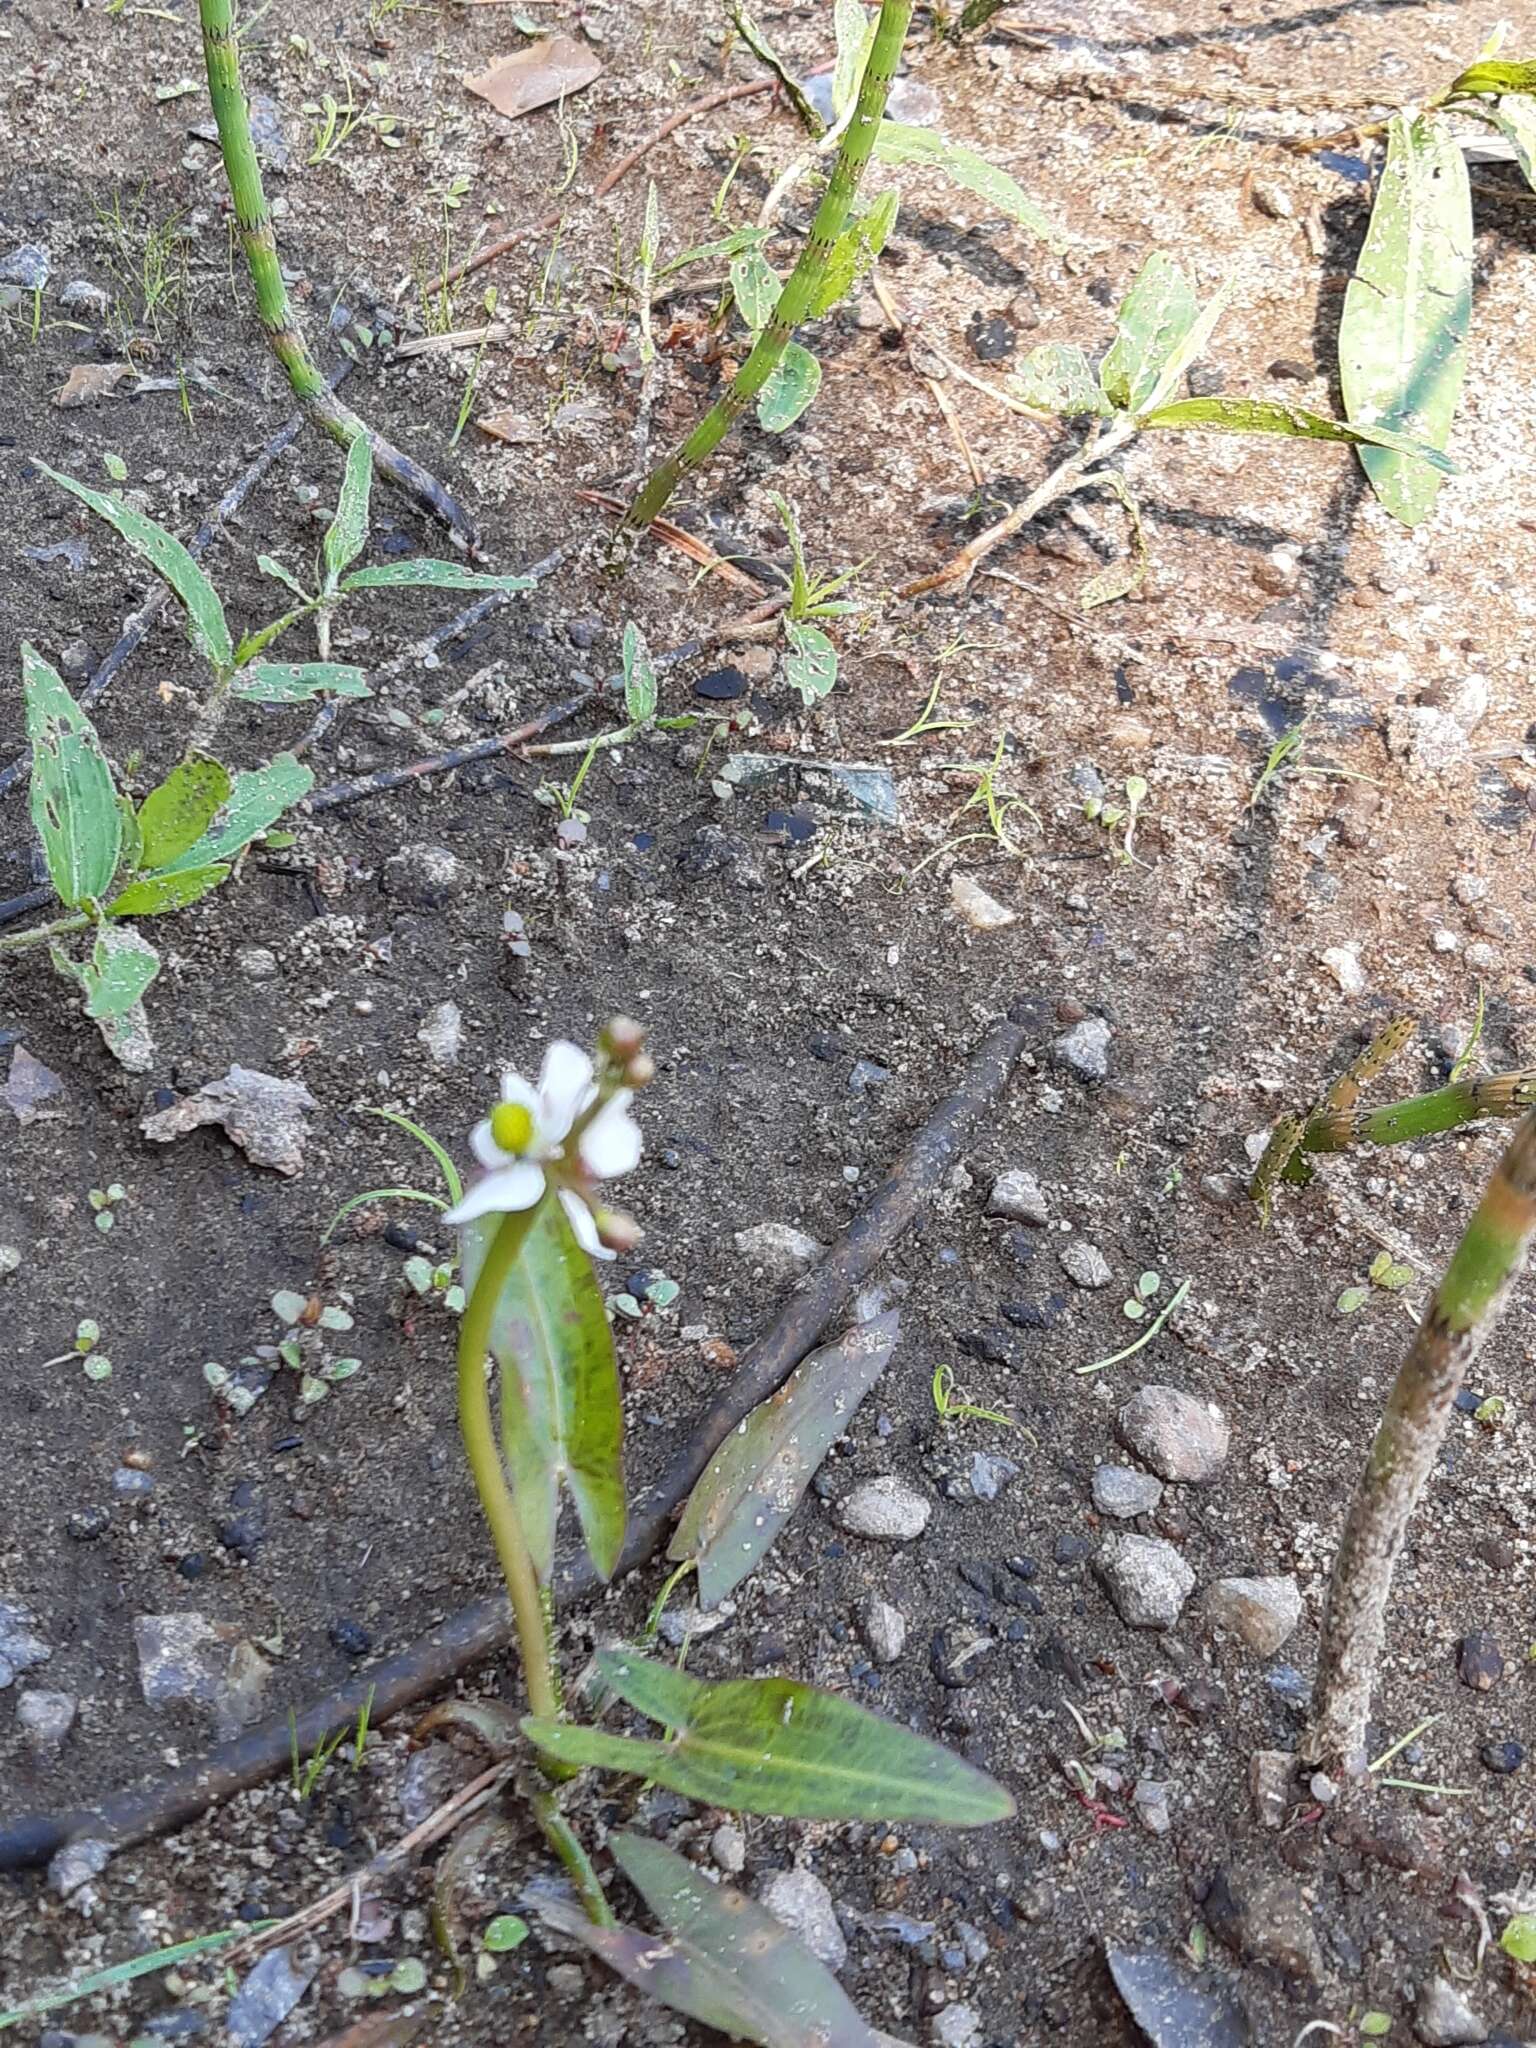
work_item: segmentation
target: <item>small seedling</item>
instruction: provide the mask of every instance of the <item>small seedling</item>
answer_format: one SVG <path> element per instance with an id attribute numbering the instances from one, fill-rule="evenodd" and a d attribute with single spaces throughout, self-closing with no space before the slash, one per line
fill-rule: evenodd
<path id="1" fill-rule="evenodd" d="M 81 1359 L 85 1376 L 93 1382 L 104 1382 L 111 1377 L 113 1368 L 110 1356 L 98 1349 L 101 1333 L 99 1325 L 93 1320 L 86 1318 L 78 1323 L 72 1350 L 44 1361 L 44 1368 Z"/>
<path id="2" fill-rule="evenodd" d="M 1411 1283 L 1415 1276 L 1412 1266 L 1396 1262 L 1389 1251 L 1383 1250 L 1377 1254 L 1368 1270 L 1366 1285 L 1353 1285 L 1342 1291 L 1336 1302 L 1337 1311 L 1344 1314 L 1359 1312 L 1370 1299 L 1374 1288 L 1390 1294 L 1398 1294 Z"/>
<path id="3" fill-rule="evenodd" d="M 455 1280 L 456 1262 L 435 1263 L 421 1255 L 414 1255 L 406 1259 L 401 1273 L 411 1291 L 423 1299 L 437 1299 L 450 1314 L 462 1314 L 465 1300 L 464 1288 Z"/>
<path id="4" fill-rule="evenodd" d="M 1115 1353 L 1073 1369 L 1077 1376 L 1086 1376 L 1112 1367 L 1135 1355 L 1157 1335 L 1168 1319 L 1185 1300 L 1192 1282 L 1187 1278 L 1180 1282 L 1172 1295 L 1147 1326 L 1130 1345 Z M 1145 1296 L 1141 1296 L 1141 1285 L 1148 1280 L 1156 1280 L 1160 1286 L 1160 1276 L 1149 1273 L 1142 1275 L 1138 1283 L 1137 1298 L 1128 1299 L 1123 1305 L 1124 1313 L 1133 1321 L 1141 1319 L 1132 1313 L 1133 1308 L 1144 1311 Z"/>
<path id="5" fill-rule="evenodd" d="M 319 1296 L 305 1296 L 293 1290 L 280 1290 L 271 1297 L 271 1309 L 286 1329 L 273 1354 L 282 1365 L 300 1375 L 299 1400 L 301 1407 L 311 1406 L 326 1398 L 331 1386 L 346 1381 L 361 1369 L 362 1359 L 355 1357 L 330 1358 L 325 1349 L 325 1334 L 350 1332 L 355 1322 L 348 1309 L 323 1303 Z"/>
<path id="6" fill-rule="evenodd" d="M 1124 833 L 1115 857 L 1123 865 L 1131 865 L 1134 859 L 1134 837 L 1140 809 L 1148 794 L 1148 784 L 1142 776 L 1134 775 L 1124 781 L 1125 804 L 1108 803 L 1097 797 L 1089 797 L 1083 803 L 1083 816 L 1111 833 L 1124 824 Z"/>
<path id="7" fill-rule="evenodd" d="M 970 1419 L 987 1421 L 1006 1427 L 1018 1427 L 1016 1420 L 1000 1412 L 970 1403 L 958 1388 L 953 1367 L 942 1363 L 934 1372 L 931 1387 L 933 1403 L 940 1420 L 947 1423 Z"/>
<path id="8" fill-rule="evenodd" d="M 664 1311 L 676 1301 L 680 1291 L 679 1283 L 659 1270 L 648 1282 L 639 1297 L 627 1290 L 608 1297 L 608 1305 L 613 1312 L 629 1320 L 637 1320 Z"/>
<path id="9" fill-rule="evenodd" d="M 813 621 L 856 614 L 867 609 L 856 600 L 837 596 L 874 558 L 872 554 L 859 564 L 817 577 L 808 569 L 798 517 L 792 504 L 779 493 L 768 493 L 788 539 L 792 566 L 789 602 L 784 615 L 784 631 L 789 650 L 786 671 L 787 679 L 807 707 L 832 691 L 838 674 L 839 654 L 830 637 Z"/>
<path id="10" fill-rule="evenodd" d="M 1377 779 L 1362 772 L 1329 764 L 1312 762 L 1304 757 L 1303 750 L 1309 735 L 1310 720 L 1304 717 L 1279 737 L 1270 748 L 1248 800 L 1247 809 L 1254 810 L 1268 790 L 1284 781 L 1311 778 L 1326 780 L 1347 780 L 1375 783 Z"/>
<path id="11" fill-rule="evenodd" d="M 1131 1321 L 1139 1321 L 1146 1315 L 1149 1303 L 1155 1298 L 1162 1285 L 1161 1276 L 1154 1270 L 1143 1271 L 1138 1279 L 1135 1294 L 1122 1303 L 1122 1313 Z"/>
<path id="12" fill-rule="evenodd" d="M 104 1189 L 94 1188 L 88 1190 L 87 1201 L 93 1211 L 95 1228 L 102 1234 L 109 1234 L 115 1226 L 115 1208 L 127 1200 L 127 1191 L 120 1183 L 113 1183 Z"/>
<path id="13" fill-rule="evenodd" d="M 1021 812 L 1039 827 L 1039 815 L 1024 798 L 1000 785 L 999 777 L 1009 737 L 1006 728 L 1000 736 L 990 761 L 941 763 L 942 772 L 977 776 L 974 788 L 946 822 L 952 824 L 979 808 L 987 819 L 985 828 L 951 836 L 913 867 L 907 879 L 912 880 L 934 861 L 968 843 L 990 840 L 1005 854 L 1021 860 L 1026 858 L 1025 849 L 1013 834 L 1010 823 L 1015 812 Z"/>

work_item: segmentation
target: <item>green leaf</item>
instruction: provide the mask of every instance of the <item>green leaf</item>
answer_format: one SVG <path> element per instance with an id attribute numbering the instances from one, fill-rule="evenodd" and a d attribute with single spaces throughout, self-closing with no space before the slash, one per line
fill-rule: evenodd
<path id="1" fill-rule="evenodd" d="M 784 629 L 790 650 L 786 664 L 787 679 L 806 705 L 828 694 L 835 685 L 838 671 L 837 650 L 827 635 L 819 628 L 804 621 L 786 620 Z"/>
<path id="2" fill-rule="evenodd" d="M 104 467 L 114 482 L 125 482 L 128 476 L 128 467 L 122 457 L 113 451 L 105 451 L 102 458 Z"/>
<path id="3" fill-rule="evenodd" d="M 849 294 L 873 268 L 894 227 L 899 203 L 899 194 L 893 188 L 881 194 L 872 206 L 838 236 L 830 251 L 825 269 L 812 295 L 805 317 L 813 319 L 824 315 Z"/>
<path id="4" fill-rule="evenodd" d="M 1536 1914 L 1518 1912 L 1507 1923 L 1500 1937 L 1500 1948 L 1520 1963 L 1536 1963 Z"/>
<path id="5" fill-rule="evenodd" d="M 1387 155 L 1363 248 L 1346 291 L 1339 338 L 1340 381 L 1346 416 L 1359 427 L 1387 427 L 1444 451 L 1463 384 L 1471 309 L 1473 246 L 1470 192 L 1465 157 L 1443 121 L 1423 114 L 1413 121 L 1396 114 L 1389 123 Z M 1439 468 L 1421 458 L 1366 446 L 1359 455 L 1374 490 L 1386 510 L 1409 527 L 1419 524 L 1432 509 L 1439 486 Z"/>
<path id="6" fill-rule="evenodd" d="M 1106 417 L 1114 411 L 1084 350 L 1066 344 L 1042 344 L 1031 350 L 1008 381 L 1011 391 L 1023 403 L 1067 418 L 1087 413 Z"/>
<path id="7" fill-rule="evenodd" d="M 262 553 L 256 557 L 257 567 L 267 576 L 281 582 L 306 605 L 311 601 L 302 584 L 280 561 L 270 555 Z"/>
<path id="8" fill-rule="evenodd" d="M 1199 307 L 1188 279 L 1178 263 L 1161 251 L 1152 252 L 1141 267 L 1116 315 L 1116 336 L 1101 365 L 1100 378 L 1103 391 L 1115 407 L 1137 413 L 1150 406 L 1166 366 L 1189 335 L 1199 316 Z"/>
<path id="9" fill-rule="evenodd" d="M 893 1310 L 851 1329 L 807 1358 L 776 1393 L 758 1406 L 727 1438 L 694 1487 L 667 1552 L 672 1561 L 695 1560 L 701 1607 L 714 1608 L 755 1568 L 791 1516 L 823 1457 L 849 1426 L 862 1400 L 879 1379 L 897 1341 L 900 1314 Z"/>
<path id="10" fill-rule="evenodd" d="M 755 333 L 767 324 L 780 295 L 781 283 L 759 244 L 753 244 L 735 256 L 730 263 L 730 279 L 733 297 L 745 323 Z"/>
<path id="11" fill-rule="evenodd" d="M 489 1952 L 495 1954 L 510 1952 L 520 1946 L 527 1938 L 529 1931 L 528 1923 L 516 1914 L 499 1914 L 486 1925 L 482 1937 L 482 1945 Z"/>
<path id="12" fill-rule="evenodd" d="M 310 791 L 314 780 L 312 770 L 289 752 L 278 755 L 260 769 L 239 773 L 233 779 L 230 794 L 210 831 L 167 867 L 176 870 L 199 868 L 232 859 Z"/>
<path id="13" fill-rule="evenodd" d="M 143 916 L 161 914 L 185 907 L 223 882 L 231 871 L 226 863 L 217 863 L 197 868 L 188 868 L 137 877 L 106 906 L 108 914 L 115 917 Z"/>
<path id="14" fill-rule="evenodd" d="M 1203 355 L 1216 326 L 1229 303 L 1233 286 L 1230 280 L 1223 284 L 1208 302 L 1200 308 L 1193 322 L 1168 353 L 1151 394 L 1145 402 L 1145 409 L 1152 410 L 1170 399 L 1186 372 Z"/>
<path id="15" fill-rule="evenodd" d="M 856 97 L 875 32 L 876 21 L 867 14 L 859 0 L 834 0 L 833 14 L 836 54 L 832 80 L 831 97 L 834 118 L 839 118 Z"/>
<path id="16" fill-rule="evenodd" d="M 1448 97 L 1460 94 L 1477 94 L 1516 95 L 1536 93 L 1536 62 L 1501 60 L 1483 60 L 1475 63 L 1460 73 L 1449 88 Z"/>
<path id="17" fill-rule="evenodd" d="M 85 996 L 85 1015 L 104 1024 L 122 1017 L 138 1003 L 159 972 L 160 962 L 156 951 L 137 935 L 105 926 L 99 930 L 88 962 L 74 963 L 56 945 L 52 950 L 54 968 L 78 982 Z"/>
<path id="18" fill-rule="evenodd" d="M 61 902 L 72 908 L 102 895 L 110 885 L 118 863 L 124 825 L 111 771 L 90 720 L 75 702 L 59 674 L 29 643 L 22 643 L 22 655 L 26 732 L 33 754 L 30 782 L 30 815 L 43 847 L 50 880 Z"/>
<path id="19" fill-rule="evenodd" d="M 466 568 L 455 562 L 426 558 L 413 558 L 404 561 L 365 568 L 343 578 L 340 587 L 343 591 L 372 588 L 430 587 L 464 591 L 523 591 L 533 587 L 535 579 L 517 575 L 498 575 Z"/>
<path id="20" fill-rule="evenodd" d="M 648 724 L 654 717 L 658 699 L 658 679 L 645 637 L 637 625 L 632 621 L 626 624 L 623 635 L 622 654 L 626 714 L 631 723 Z"/>
<path id="21" fill-rule="evenodd" d="M 173 535 L 111 493 L 99 493 L 33 458 L 35 467 L 76 496 L 112 525 L 122 538 L 145 559 L 173 590 L 185 609 L 192 644 L 217 671 L 226 671 L 232 662 L 232 643 L 223 607 L 211 583 L 180 541 Z"/>
<path id="22" fill-rule="evenodd" d="M 797 343 L 790 342 L 757 398 L 757 414 L 760 425 L 768 432 L 781 432 L 794 423 L 815 398 L 821 382 L 821 368 L 817 359 Z"/>
<path id="23" fill-rule="evenodd" d="M 767 240 L 769 230 L 757 227 L 743 227 L 718 240 L 686 249 L 662 268 L 658 274 L 663 279 L 677 270 L 702 261 L 717 261 L 731 258 L 747 247 L 760 246 Z"/>
<path id="24" fill-rule="evenodd" d="M 342 574 L 361 553 L 367 541 L 373 468 L 371 444 L 365 434 L 359 433 L 349 445 L 341 491 L 335 516 L 323 539 L 322 548 L 327 590 L 334 590 Z"/>
<path id="25" fill-rule="evenodd" d="M 522 1725 L 531 1742 L 556 1760 L 638 1773 L 705 1805 L 790 1818 L 861 1819 L 976 1826 L 1010 1817 L 1015 1803 L 1002 1787 L 942 1746 L 826 1692 L 778 1677 L 709 1683 L 630 1651 L 606 1650 L 596 1657 L 600 1675 L 617 1696 L 670 1731 L 666 1741 L 631 1739 L 561 1721 L 527 1718 Z"/>
<path id="26" fill-rule="evenodd" d="M 566 1900 L 557 1901 L 553 1918 L 541 1901 L 540 1914 L 559 1929 L 574 1934 L 613 1969 L 650 1996 L 720 2032 L 768 2048 L 874 2048 L 879 2038 L 862 2020 L 833 1976 L 773 1915 L 733 1888 L 712 1883 L 676 1852 L 634 1834 L 619 1833 L 609 1839 L 615 1861 L 671 1937 L 667 1942 L 624 1927 L 597 1928 Z"/>
<path id="27" fill-rule="evenodd" d="M 942 170 L 958 185 L 976 195 L 1060 254 L 1069 246 L 1067 237 L 1012 177 L 975 152 L 951 142 L 935 131 L 885 120 L 878 129 L 874 150 L 880 160 L 894 164 L 924 162 Z"/>
<path id="28" fill-rule="evenodd" d="M 1536 190 L 1536 99 L 1526 94 L 1510 94 L 1485 105 L 1479 104 L 1475 111 L 1494 126 L 1513 146 L 1519 167 L 1528 185 Z"/>
<path id="29" fill-rule="evenodd" d="M 216 760 L 196 756 L 181 763 L 145 798 L 137 814 L 140 842 L 137 864 L 152 869 L 160 869 L 196 844 L 230 794 L 231 784 L 227 770 Z"/>
<path id="30" fill-rule="evenodd" d="M 561 1481 L 570 1489 L 589 1555 L 602 1578 L 612 1576 L 622 1546 L 626 1515 L 622 1460 L 622 1406 L 612 1335 L 590 1259 L 577 1243 L 561 1203 L 549 1194 L 541 1202 L 493 1317 L 490 1346 L 500 1371 L 503 1455 L 540 1582 L 550 1580 Z M 494 1215 L 468 1223 L 461 1232 L 464 1284 L 471 1293 L 501 1218 Z"/>
<path id="31" fill-rule="evenodd" d="M 1342 1291 L 1335 1302 L 1338 1312 L 1347 1314 L 1356 1312 L 1366 1304 L 1369 1299 L 1369 1288 L 1356 1285 Z"/>
<path id="32" fill-rule="evenodd" d="M 1391 2034 L 1392 2020 L 1390 2015 L 1377 2009 L 1363 2013 L 1359 2023 L 1359 2031 L 1362 2038 L 1379 2039 Z"/>
<path id="33" fill-rule="evenodd" d="M 1145 429 L 1195 430 L 1312 439 L 1397 450 L 1423 459 L 1447 475 L 1456 473 L 1456 465 L 1442 452 L 1389 427 L 1336 421 L 1284 401 L 1215 396 L 1179 400 L 1143 414 L 1139 424 Z"/>
<path id="34" fill-rule="evenodd" d="M 347 698 L 369 697 L 373 694 L 362 669 L 351 665 L 319 661 L 299 664 L 255 662 L 239 671 L 231 684 L 231 695 L 242 700 L 267 703 L 292 703 L 306 701 L 324 693 Z"/>

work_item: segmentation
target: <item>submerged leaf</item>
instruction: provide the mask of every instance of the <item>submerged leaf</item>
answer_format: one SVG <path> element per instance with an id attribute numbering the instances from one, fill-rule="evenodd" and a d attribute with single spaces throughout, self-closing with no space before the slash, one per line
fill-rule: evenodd
<path id="1" fill-rule="evenodd" d="M 556 1760 L 638 1773 L 688 1797 L 729 1810 L 801 1818 L 927 1821 L 942 1825 L 975 1826 L 1010 1817 L 1015 1803 L 1001 1786 L 942 1746 L 826 1692 L 778 1677 L 708 1683 L 627 1650 L 598 1653 L 599 1674 L 620 1698 L 669 1730 L 667 1741 L 631 1739 L 574 1724 L 529 1717 L 522 1725 L 531 1742 Z"/>
<path id="2" fill-rule="evenodd" d="M 893 1310 L 853 1328 L 809 1356 L 776 1393 L 760 1405 L 731 1433 L 695 1485 L 668 1550 L 669 1559 L 696 1561 L 701 1607 L 714 1608 L 755 1568 L 787 1522 L 831 1445 L 847 1430 L 856 1411 L 887 1365 L 899 1333 L 899 1313 Z"/>
<path id="3" fill-rule="evenodd" d="M 622 1405 L 611 1331 L 590 1260 L 577 1243 L 561 1203 L 547 1195 L 541 1202 L 494 1313 L 490 1345 L 500 1373 L 502 1449 L 528 1545 L 542 1583 L 550 1580 L 561 1480 L 571 1492 L 589 1555 L 602 1578 L 612 1576 L 622 1545 L 626 1514 L 622 1464 Z M 494 1215 L 467 1223 L 461 1232 L 464 1286 L 471 1293 L 501 1219 Z"/>
<path id="4" fill-rule="evenodd" d="M 1443 120 L 1395 115 L 1389 125 L 1387 154 L 1364 245 L 1346 292 L 1339 337 L 1340 380 L 1346 416 L 1359 427 L 1386 427 L 1445 450 L 1463 383 L 1471 308 L 1473 247 L 1470 191 L 1465 158 Z M 1430 514 L 1439 486 L 1439 468 L 1421 458 L 1366 446 L 1359 455 L 1374 490 L 1388 512 L 1411 527 Z"/>
<path id="5" fill-rule="evenodd" d="M 124 826 L 112 774 L 90 719 L 78 707 L 59 674 L 26 642 L 22 650 L 26 730 L 33 754 L 30 784 L 31 817 L 43 847 L 50 880 L 61 901 L 71 908 L 105 893 L 116 871 Z"/>

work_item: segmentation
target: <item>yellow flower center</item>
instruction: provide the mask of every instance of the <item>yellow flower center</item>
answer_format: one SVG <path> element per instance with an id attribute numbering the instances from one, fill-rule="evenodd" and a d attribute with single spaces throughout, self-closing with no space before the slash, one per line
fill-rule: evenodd
<path id="1" fill-rule="evenodd" d="M 531 1112 L 524 1104 L 501 1102 L 492 1111 L 490 1120 L 491 1134 L 494 1141 L 505 1153 L 520 1156 L 530 1146 L 535 1134 L 535 1126 Z"/>

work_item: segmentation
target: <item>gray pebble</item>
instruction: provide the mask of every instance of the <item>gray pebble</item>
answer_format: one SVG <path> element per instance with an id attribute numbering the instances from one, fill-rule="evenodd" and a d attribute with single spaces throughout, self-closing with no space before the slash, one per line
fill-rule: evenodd
<path id="1" fill-rule="evenodd" d="M 1122 1619 L 1132 1627 L 1164 1629 L 1174 1626 L 1195 1584 L 1195 1575 L 1180 1553 L 1167 1541 L 1117 1532 L 1107 1539 L 1097 1559 L 1097 1569 Z"/>
<path id="2" fill-rule="evenodd" d="M 34 242 L 20 246 L 4 257 L 0 257 L 0 284 L 13 285 L 27 291 L 38 291 L 46 285 L 50 274 L 50 253 L 46 246 Z"/>
<path id="3" fill-rule="evenodd" d="M 1049 1214 L 1045 1197 L 1033 1175 L 1022 1169 L 1014 1168 L 1004 1172 L 994 1180 L 987 1204 L 987 1213 L 1023 1224 L 1042 1226 L 1047 1225 Z"/>
<path id="4" fill-rule="evenodd" d="M 1053 1049 L 1056 1060 L 1087 1082 L 1098 1083 L 1107 1079 L 1109 1071 L 1109 1049 L 1112 1037 L 1111 1027 L 1103 1018 L 1090 1016 L 1080 1021 L 1055 1041 Z"/>
<path id="5" fill-rule="evenodd" d="M 1205 1612 L 1214 1622 L 1233 1631 L 1251 1649 L 1265 1658 L 1276 1653 L 1295 1630 L 1302 1613 L 1301 1594 L 1295 1577 L 1287 1575 L 1255 1578 L 1229 1577 L 1217 1581 L 1208 1589 L 1204 1601 Z"/>
<path id="6" fill-rule="evenodd" d="M 48 1660 L 52 1654 L 50 1644 L 40 1635 L 37 1618 L 30 1609 L 16 1602 L 0 1600 L 0 1689 L 9 1686 L 18 1675 Z"/>
<path id="7" fill-rule="evenodd" d="M 1093 1471 L 1092 1498 L 1096 1512 L 1123 1520 L 1154 1511 L 1162 1497 L 1163 1485 L 1155 1476 L 1126 1466 L 1100 1465 Z"/>
<path id="8" fill-rule="evenodd" d="M 254 945 L 239 949 L 235 955 L 235 967 L 244 977 L 253 981 L 263 981 L 273 979 L 279 973 L 279 965 L 276 954 L 267 947 Z"/>
<path id="9" fill-rule="evenodd" d="M 98 317 L 105 316 L 110 304 L 110 296 L 105 289 L 86 279 L 79 278 L 68 281 L 58 293 L 58 303 L 66 309 Z"/>
<path id="10" fill-rule="evenodd" d="M 974 2007 L 964 2002 L 956 2002 L 945 2006 L 933 2021 L 931 2032 L 933 2041 L 940 2048 L 980 2048 L 985 2036 L 980 2016 Z"/>
<path id="11" fill-rule="evenodd" d="M 861 1607 L 859 1617 L 860 1631 L 874 1661 L 882 1665 L 892 1664 L 901 1657 L 906 1642 L 907 1624 L 900 1610 L 876 1593 L 871 1593 Z"/>
<path id="12" fill-rule="evenodd" d="M 1095 1245 L 1083 1239 L 1074 1238 L 1063 1247 L 1059 1254 L 1060 1265 L 1075 1285 L 1088 1290 L 1096 1290 L 1107 1286 L 1112 1278 L 1112 1271 L 1102 1251 Z"/>
<path id="13" fill-rule="evenodd" d="M 1450 1981 L 1443 1976 L 1433 1975 L 1422 1984 L 1415 2007 L 1414 2028 L 1419 2040 L 1429 2048 L 1465 2048 L 1465 2044 L 1480 2044 L 1488 2040 L 1490 2030 Z"/>
<path id="14" fill-rule="evenodd" d="M 800 1867 L 773 1873 L 762 1885 L 757 1896 L 764 1908 L 800 1939 L 811 1954 L 830 1969 L 839 1970 L 847 1960 L 847 1946 L 828 1888 L 811 1872 Z"/>
<path id="15" fill-rule="evenodd" d="M 1118 1411 L 1117 1428 L 1121 1441 L 1166 1481 L 1203 1484 L 1213 1481 L 1224 1468 L 1231 1439 L 1227 1419 L 1217 1404 L 1171 1387 L 1153 1384 L 1143 1387 Z"/>
<path id="16" fill-rule="evenodd" d="M 449 849 L 429 844 L 412 844 L 401 848 L 383 864 L 382 885 L 386 895 L 417 908 L 430 909 L 443 907 L 463 894 L 471 880 L 471 869 Z"/>
<path id="17" fill-rule="evenodd" d="M 78 1701 L 66 1692 L 29 1688 L 18 1693 L 16 1707 L 17 1725 L 34 1756 L 41 1760 L 51 1760 L 59 1754 L 77 1716 Z"/>
<path id="18" fill-rule="evenodd" d="M 786 1223 L 767 1221 L 734 1234 L 733 1242 L 737 1251 L 774 1282 L 786 1284 L 806 1272 L 820 1257 L 824 1249 L 820 1242 L 803 1231 Z"/>
<path id="19" fill-rule="evenodd" d="M 900 1479 L 888 1474 L 862 1483 L 840 1502 L 834 1512 L 839 1523 L 848 1533 L 889 1541 L 902 1542 L 914 1540 L 925 1531 L 932 1512 L 930 1501 Z"/>
<path id="20" fill-rule="evenodd" d="M 710 1853 L 717 1867 L 727 1876 L 739 1876 L 745 1868 L 746 1842 L 742 1829 L 733 1822 L 724 1822 L 715 1829 L 710 1838 Z"/>

